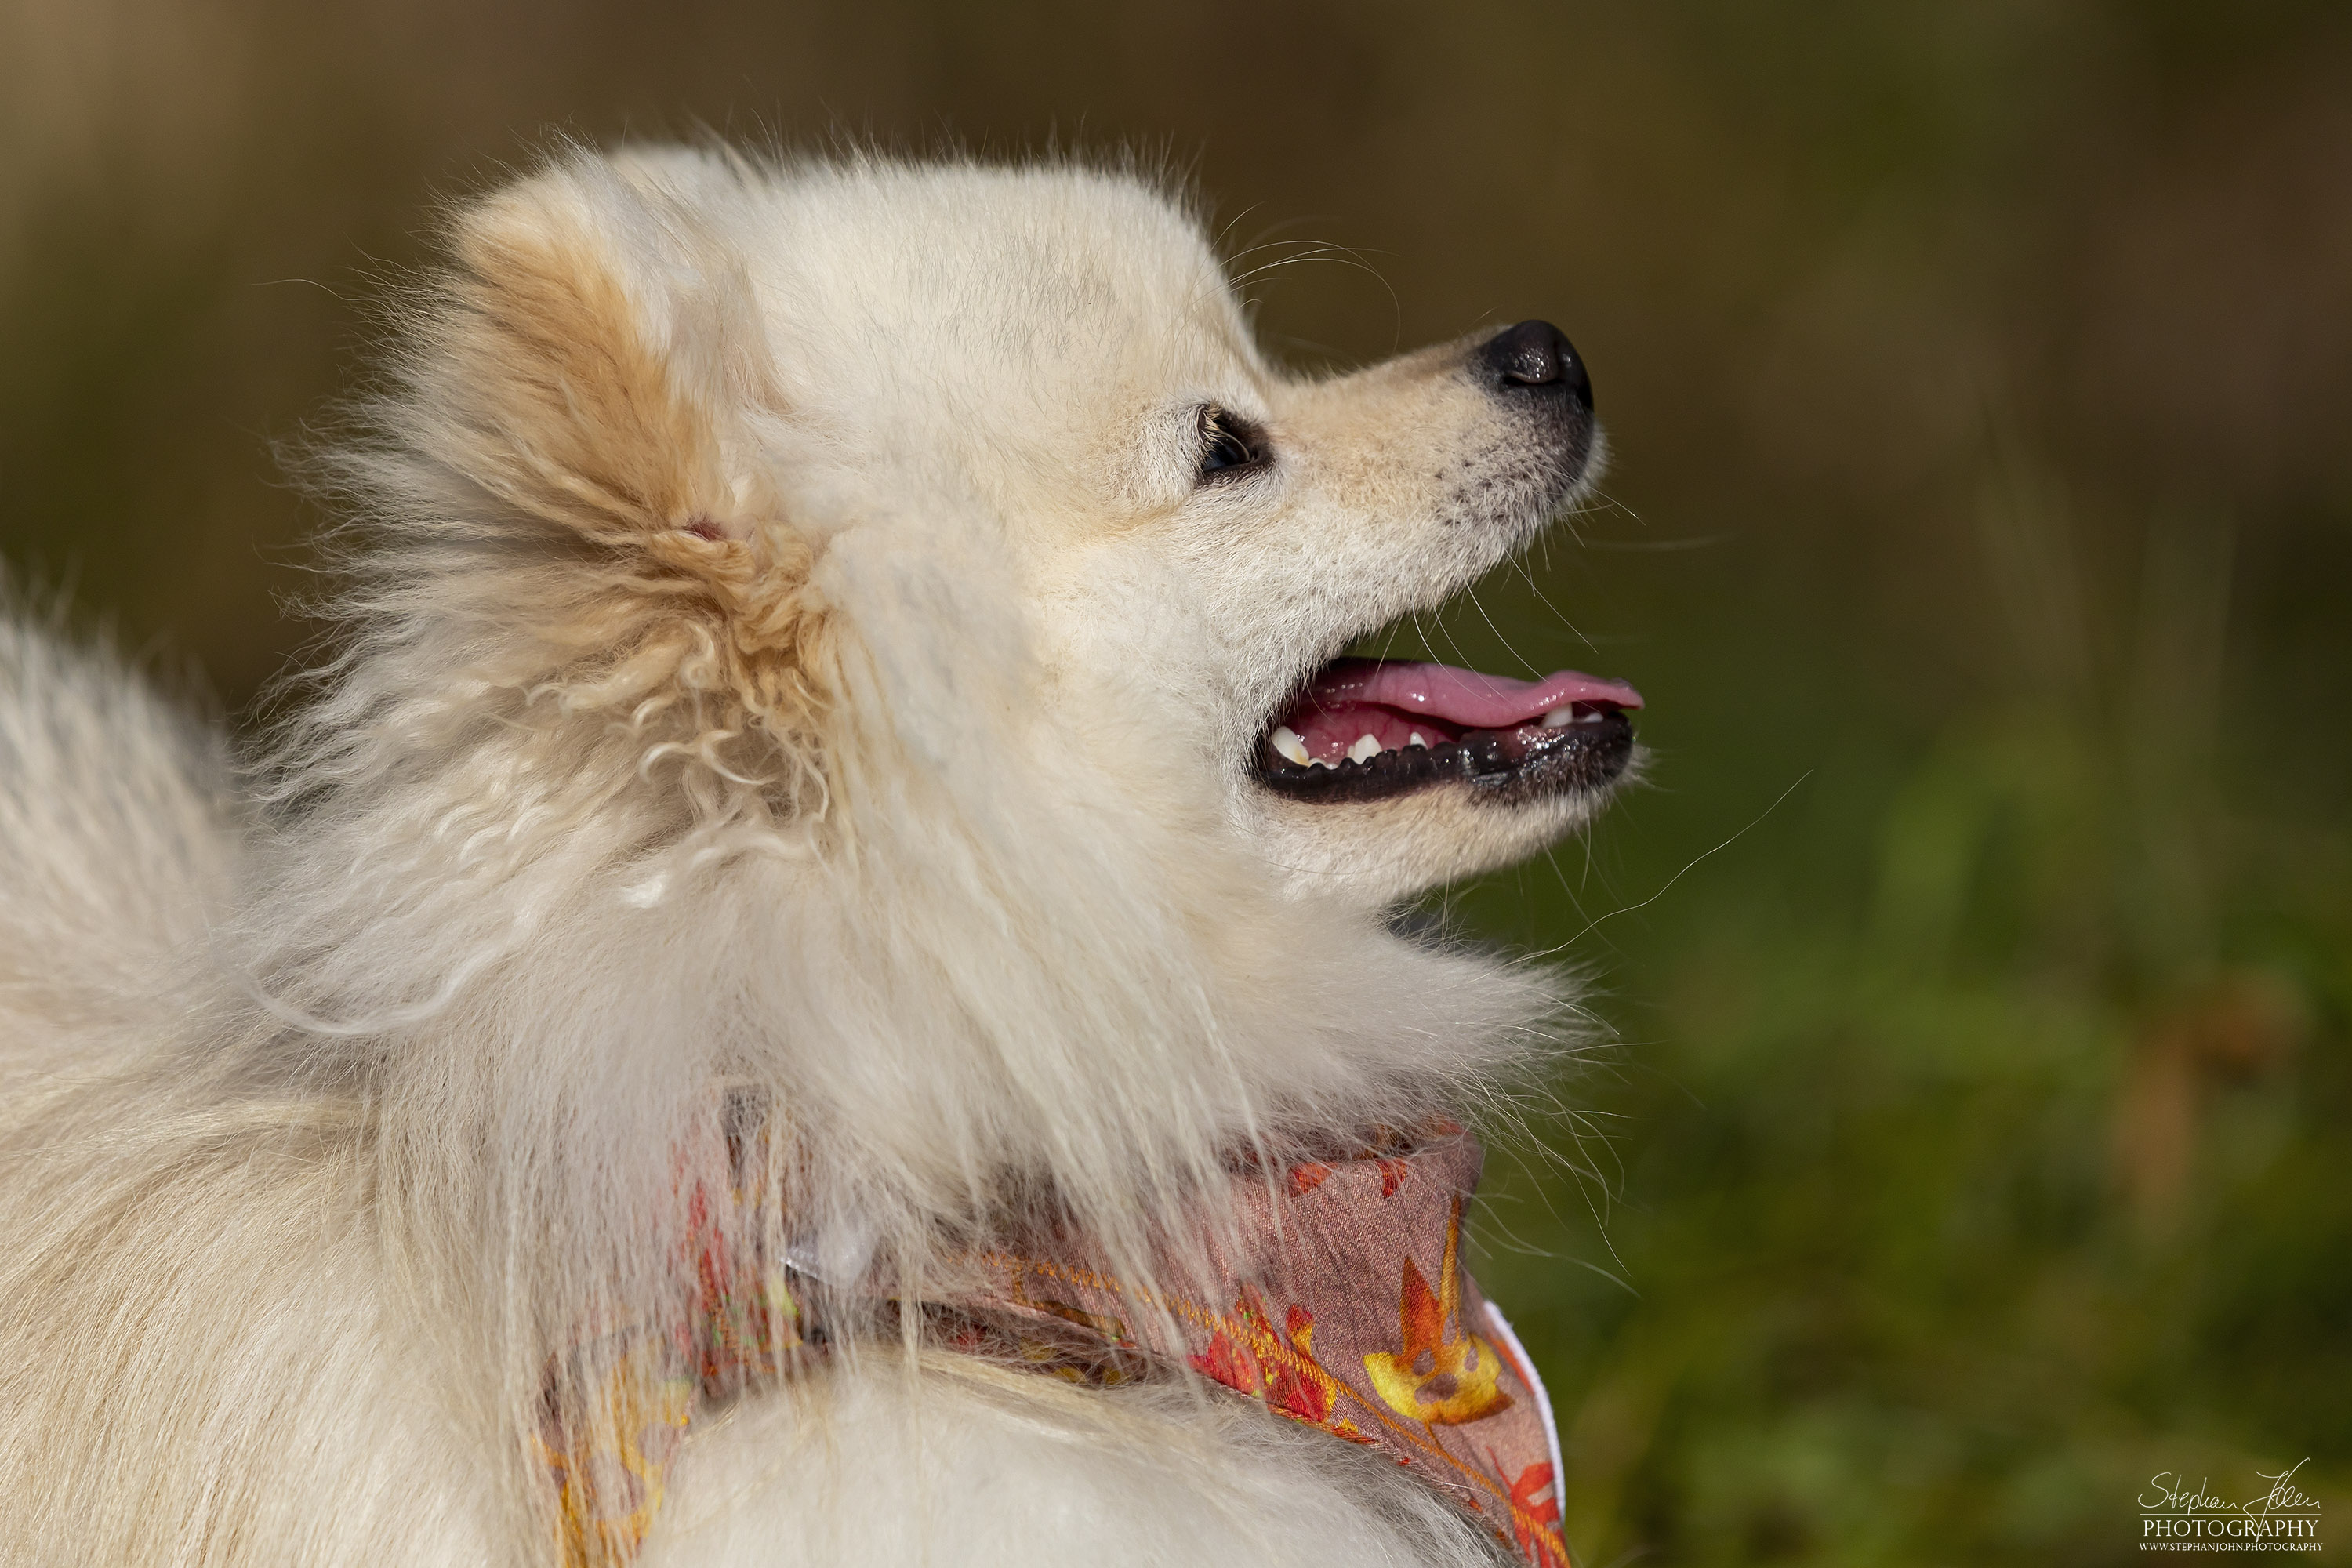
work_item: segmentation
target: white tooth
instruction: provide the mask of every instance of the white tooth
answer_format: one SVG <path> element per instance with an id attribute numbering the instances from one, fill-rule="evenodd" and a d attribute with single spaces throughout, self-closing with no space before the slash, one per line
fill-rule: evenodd
<path id="1" fill-rule="evenodd" d="M 1597 723 L 1602 721 L 1605 716 L 1603 710 L 1596 709 L 1588 711 L 1580 718 L 1579 722 L 1589 723 Z"/>
<path id="2" fill-rule="evenodd" d="M 1410 732 L 1409 741 L 1409 746 L 1426 748 L 1428 743 L 1423 733 L 1417 731 Z"/>
<path id="3" fill-rule="evenodd" d="M 1333 764 L 1324 759 L 1313 759 L 1309 765 L 1314 768 L 1328 770 Z"/>
<path id="4" fill-rule="evenodd" d="M 1571 705 L 1546 711 L 1541 721 L 1541 727 L 1549 729 L 1567 726 L 1578 721 Z"/>
<path id="5" fill-rule="evenodd" d="M 1279 726 L 1274 731 L 1271 738 L 1274 748 L 1285 760 L 1300 766 L 1307 765 L 1310 760 L 1301 736 L 1286 726 Z"/>
<path id="6" fill-rule="evenodd" d="M 1360 763 L 1380 753 L 1382 749 L 1375 736 L 1366 732 L 1348 750 L 1349 760 Z"/>

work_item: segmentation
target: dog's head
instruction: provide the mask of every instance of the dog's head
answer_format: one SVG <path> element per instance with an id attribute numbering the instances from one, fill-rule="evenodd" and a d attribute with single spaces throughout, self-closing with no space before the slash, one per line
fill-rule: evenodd
<path id="1" fill-rule="evenodd" d="M 787 780 L 793 808 L 844 801 L 845 772 L 881 743 L 900 754 L 882 770 L 1045 774 L 1019 783 L 1099 812 L 1125 799 L 1164 817 L 1210 805 L 1224 836 L 1293 895 L 1381 903 L 1524 856 L 1590 817 L 1631 759 L 1630 688 L 1571 672 L 1526 683 L 1435 666 L 1340 658 L 1349 644 L 1447 598 L 1529 542 L 1586 484 L 1601 447 L 1586 368 L 1562 333 L 1530 321 L 1327 379 L 1289 375 L 1263 357 L 1217 258 L 1187 212 L 1146 184 L 1091 169 L 824 164 L 779 174 L 699 153 L 577 160 L 475 207 L 460 223 L 456 329 L 420 364 L 444 417 L 431 438 L 457 484 L 490 486 L 562 548 L 593 557 L 612 601 L 589 613 L 567 593 L 544 686 L 631 713 L 692 707 L 699 731 L 676 754 L 718 768 L 705 809 L 736 779 Z"/>

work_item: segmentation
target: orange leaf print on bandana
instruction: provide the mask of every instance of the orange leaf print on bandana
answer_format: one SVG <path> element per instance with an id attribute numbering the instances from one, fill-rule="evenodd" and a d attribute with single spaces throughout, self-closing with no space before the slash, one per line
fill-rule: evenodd
<path id="1" fill-rule="evenodd" d="M 1260 1376 L 1255 1358 L 1244 1346 L 1238 1344 L 1221 1328 L 1215 1333 L 1207 1352 L 1188 1356 L 1189 1364 L 1196 1371 L 1237 1392 L 1254 1396 L 1260 1393 Z"/>
<path id="2" fill-rule="evenodd" d="M 565 1568 L 592 1568 L 629 1563 L 649 1531 L 662 1500 L 667 1467 L 685 1436 L 697 1385 L 665 1364 L 661 1345 L 650 1335 L 626 1335 L 608 1369 L 577 1408 L 551 1407 L 538 1442 L 557 1487 L 558 1543 Z"/>
<path id="3" fill-rule="evenodd" d="M 1568 1559 L 1558 1531 L 1560 1505 L 1552 1465 L 1546 1461 L 1528 1465 L 1511 1487 L 1509 1501 L 1517 1544 L 1533 1563 L 1567 1568 Z"/>
<path id="4" fill-rule="evenodd" d="M 1286 1312 L 1286 1336 L 1297 1359 L 1290 1364 L 1277 1363 L 1267 1391 L 1267 1401 L 1286 1414 L 1312 1425 L 1327 1424 L 1334 1398 L 1334 1382 L 1312 1358 L 1313 1317 L 1306 1309 L 1293 1304 Z"/>
<path id="5" fill-rule="evenodd" d="M 1238 1392 L 1258 1398 L 1276 1412 L 1360 1444 L 1374 1442 L 1350 1422 L 1332 1416 L 1338 1384 L 1313 1357 L 1314 1318 L 1309 1310 L 1294 1304 L 1286 1312 L 1285 1331 L 1278 1335 L 1257 1290 L 1245 1287 L 1235 1302 L 1231 1323 L 1239 1330 L 1238 1338 L 1220 1327 L 1206 1352 L 1187 1357 L 1192 1368 Z"/>
<path id="6" fill-rule="evenodd" d="M 1492 1342 L 1465 1331 L 1459 1320 L 1461 1289 L 1457 1260 L 1461 1205 L 1457 1199 L 1446 1231 L 1439 1292 L 1434 1295 L 1410 1256 L 1403 1262 L 1400 1308 L 1402 1348 L 1399 1352 L 1367 1353 L 1362 1359 L 1376 1392 L 1390 1407 L 1408 1418 L 1434 1426 L 1453 1426 L 1481 1420 L 1508 1407 L 1512 1399 L 1496 1385 L 1504 1361 Z M 1455 1334 L 1448 1339 L 1444 1329 L 1452 1321 Z"/>

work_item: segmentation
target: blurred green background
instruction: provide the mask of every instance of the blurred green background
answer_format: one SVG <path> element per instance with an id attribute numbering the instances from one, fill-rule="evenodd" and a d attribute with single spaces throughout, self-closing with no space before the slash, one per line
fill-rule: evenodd
<path id="1" fill-rule="evenodd" d="M 305 513 L 268 455 L 343 385 L 382 289 L 418 262 L 433 200 L 495 177 L 552 129 L 599 140 L 696 132 L 987 151 L 1136 142 L 1191 162 L 1234 247 L 1289 262 L 1249 282 L 1276 352 L 1318 365 L 1538 314 L 1563 324 L 1591 362 L 1616 453 L 1604 504 L 1426 634 L 1430 651 L 1517 673 L 1573 664 L 1641 685 L 1650 779 L 1585 843 L 1452 897 L 1468 930 L 1580 963 L 1612 1039 L 1559 1086 L 1575 1114 L 1496 1165 L 1484 1269 L 1550 1375 L 1568 1450 L 1567 1525 L 1583 1563 L 2122 1563 L 2137 1550 L 2137 1496 L 2164 1470 L 2238 1499 L 2285 1465 L 2352 1531 L 2352 11 L 2340 4 L 1830 0 L 1819 4 L 972 5 L 384 0 L 0 0 L 0 554 L 168 667 L 195 666 L 232 712 L 313 633 L 274 599 L 303 586 Z"/>

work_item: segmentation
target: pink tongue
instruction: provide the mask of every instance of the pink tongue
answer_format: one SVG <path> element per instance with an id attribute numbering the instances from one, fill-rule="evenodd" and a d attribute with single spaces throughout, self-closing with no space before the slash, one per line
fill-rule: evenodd
<path id="1" fill-rule="evenodd" d="M 1300 708 L 1332 709 L 1353 704 L 1372 704 L 1427 715 L 1463 729 L 1498 729 L 1535 722 L 1548 711 L 1579 701 L 1604 703 L 1625 709 L 1641 709 L 1643 700 L 1632 687 L 1573 671 L 1559 671 L 1539 681 L 1526 681 L 1435 664 L 1350 658 L 1335 661 L 1316 679 Z"/>

